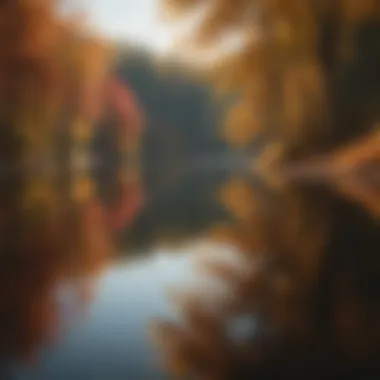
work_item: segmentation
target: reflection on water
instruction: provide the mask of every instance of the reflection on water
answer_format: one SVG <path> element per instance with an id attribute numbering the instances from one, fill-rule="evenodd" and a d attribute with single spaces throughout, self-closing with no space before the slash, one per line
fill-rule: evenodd
<path id="1" fill-rule="evenodd" d="M 347 371 L 376 369 L 380 334 L 377 324 L 380 316 L 379 249 L 380 238 L 378 221 L 355 191 L 342 192 L 343 177 L 338 186 L 332 181 L 303 179 L 280 180 L 274 188 L 264 177 L 242 172 L 184 170 L 182 176 L 156 193 L 145 189 L 145 202 L 124 220 L 124 229 L 117 228 L 109 221 L 118 198 L 133 191 L 115 179 L 109 193 L 117 198 L 96 197 L 101 180 L 89 172 L 65 181 L 58 174 L 4 177 L 1 196 L 2 212 L 2 246 L 1 267 L 2 295 L 0 327 L 3 369 L 10 379 L 167 379 L 167 370 L 183 373 L 191 372 L 217 379 L 226 379 L 309 374 L 311 370 L 319 378 L 324 373 L 339 375 Z M 91 193 L 82 189 L 88 181 L 94 189 Z M 151 342 L 152 324 L 154 336 L 160 350 Z M 129 183 L 132 189 L 138 189 L 138 183 Z"/>
<path id="2" fill-rule="evenodd" d="M 146 327 L 152 315 L 173 316 L 172 308 L 165 298 L 164 289 L 166 285 L 191 278 L 191 273 L 185 260 L 180 257 L 166 257 L 164 253 L 156 252 L 158 256 L 148 260 L 138 260 L 134 263 L 121 262 L 105 269 L 103 273 L 93 286 L 93 299 L 83 312 L 71 320 L 69 325 L 56 343 L 45 350 L 38 363 L 31 367 L 18 368 L 15 373 L 15 379 L 102 379 L 111 378 L 120 379 L 125 378 L 142 379 L 146 378 L 159 379 L 164 377 L 155 352 L 150 344 Z M 141 357 L 145 358 L 145 364 L 141 363 Z"/>
<path id="3" fill-rule="evenodd" d="M 155 325 L 158 342 L 164 349 L 169 367 L 180 375 L 188 373 L 214 379 L 251 378 L 268 378 L 284 376 L 302 376 L 317 378 L 349 376 L 362 377 L 379 370 L 378 350 L 380 342 L 378 323 L 380 315 L 380 260 L 379 256 L 380 240 L 378 216 L 369 213 L 367 201 L 359 193 L 351 190 L 367 188 L 350 173 L 330 181 L 311 182 L 307 180 L 284 181 L 280 187 L 273 188 L 260 178 L 236 176 L 227 181 L 218 194 L 221 203 L 234 217 L 233 221 L 210 230 L 210 238 L 238 247 L 248 261 L 242 270 L 217 258 L 200 257 L 198 265 L 203 271 L 223 282 L 231 291 L 218 302 L 218 306 L 210 310 L 208 306 L 214 296 L 210 291 L 209 298 L 202 291 L 196 296 L 188 287 L 176 292 L 176 299 L 184 321 L 176 324 L 164 319 Z M 344 199 L 336 189 L 346 189 L 344 183 L 352 183 Z M 372 194 L 380 194 L 372 182 Z"/>

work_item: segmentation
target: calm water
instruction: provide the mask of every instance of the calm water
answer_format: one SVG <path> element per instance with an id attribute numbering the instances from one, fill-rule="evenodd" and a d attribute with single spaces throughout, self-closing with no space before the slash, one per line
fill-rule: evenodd
<path id="1" fill-rule="evenodd" d="M 122 261 L 105 269 L 95 284 L 94 297 L 84 312 L 71 321 L 62 333 L 60 339 L 42 352 L 37 364 L 24 368 L 18 366 L 12 378 L 17 379 L 81 379 L 132 378 L 136 379 L 153 378 L 164 378 L 154 350 L 147 335 L 147 326 L 154 315 L 169 316 L 173 313 L 171 306 L 165 297 L 164 290 L 166 285 L 190 276 L 189 270 L 184 259 L 179 258 L 169 259 L 165 256 L 165 252 L 157 252 L 157 257 L 145 261 L 129 263 Z"/>
<path id="2" fill-rule="evenodd" d="M 5 248 L 3 269 L 4 287 L 10 294 L 1 305 L 3 371 L 5 378 L 17 380 L 46 380 L 165 379 L 170 377 L 163 359 L 177 355 L 173 362 L 184 362 L 190 368 L 203 368 L 190 352 L 201 354 L 211 363 L 216 356 L 220 372 L 231 379 L 255 359 L 243 359 L 243 354 L 231 354 L 231 348 L 238 350 L 241 344 L 263 347 L 263 342 L 281 346 L 282 336 L 296 358 L 302 358 L 303 352 L 310 349 L 310 356 L 320 357 L 321 363 L 331 363 L 331 351 L 326 346 L 334 347 L 337 362 L 347 358 L 368 357 L 379 348 L 380 331 L 377 325 L 380 307 L 380 239 L 378 219 L 363 192 L 342 191 L 342 186 L 290 182 L 279 185 L 236 169 L 231 170 L 194 169 L 190 172 L 169 176 L 160 183 L 140 185 L 134 182 L 122 186 L 116 182 L 101 183 L 90 175 L 80 175 L 62 179 L 59 175 L 15 176 L 3 183 L 2 204 L 5 211 L 1 237 Z M 205 324 L 216 325 L 223 319 L 224 334 L 231 343 L 225 357 L 218 339 Z M 150 332 L 154 324 L 161 326 L 163 345 L 156 344 Z M 207 351 L 197 340 L 185 339 L 182 334 L 201 336 L 209 345 Z M 187 333 L 176 333 L 174 326 L 185 322 Z M 167 353 L 171 345 L 176 348 L 174 354 Z M 178 293 L 173 299 L 170 288 Z M 208 310 L 207 318 L 199 310 Z"/>

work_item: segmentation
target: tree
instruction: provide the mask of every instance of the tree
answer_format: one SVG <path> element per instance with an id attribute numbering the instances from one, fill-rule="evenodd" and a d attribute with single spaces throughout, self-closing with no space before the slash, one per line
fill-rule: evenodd
<path id="1" fill-rule="evenodd" d="M 0 66 L 0 109 L 1 141 L 0 152 L 2 168 L 7 170 L 1 174 L 0 209 L 1 220 L 0 231 L 0 342 L 0 357 L 2 361 L 9 358 L 18 360 L 31 358 L 38 349 L 56 335 L 58 327 L 58 311 L 54 292 L 65 280 L 93 276 L 104 264 L 112 250 L 108 226 L 104 225 L 103 208 L 92 198 L 79 202 L 69 201 L 68 188 L 62 187 L 59 176 L 29 167 L 30 160 L 54 153 L 60 126 L 67 132 L 78 120 L 93 123 L 97 114 L 100 87 L 107 75 L 108 63 L 107 45 L 86 34 L 82 24 L 61 17 L 57 2 L 48 0 L 2 2 L 0 6 L 0 48 L 2 55 Z"/>
<path id="2" fill-rule="evenodd" d="M 240 36 L 242 48 L 216 63 L 217 68 L 212 68 L 210 74 L 217 85 L 236 91 L 241 95 L 236 111 L 232 110 L 231 119 L 236 120 L 235 127 L 231 126 L 229 140 L 250 145 L 256 136 L 264 135 L 281 140 L 284 146 L 283 157 L 300 158 L 316 153 L 325 152 L 370 130 L 379 117 L 380 80 L 378 74 L 380 66 L 380 56 L 378 51 L 380 2 L 369 0 L 358 3 L 347 0 L 336 2 L 309 0 L 305 1 L 295 0 L 284 2 L 269 0 L 256 1 L 252 0 L 236 1 L 222 0 L 206 2 L 171 0 L 163 0 L 172 18 L 184 18 L 200 6 L 207 8 L 203 20 L 191 37 L 200 46 L 209 48 L 233 32 Z"/>
<path id="3" fill-rule="evenodd" d="M 232 53 L 209 72 L 217 84 L 240 96 L 227 121 L 228 139 L 237 146 L 251 145 L 256 138 L 265 139 L 264 156 L 255 167 L 256 178 L 234 180 L 222 188 L 219 201 L 235 216 L 235 223 L 213 231 L 215 238 L 233 243 L 247 259 L 244 272 L 217 259 L 205 261 L 206 270 L 228 286 L 231 292 L 212 309 L 204 294 L 186 293 L 176 298 L 183 317 L 181 326 L 164 320 L 156 330 L 171 364 L 178 365 L 188 375 L 211 379 L 305 377 L 313 379 L 359 377 L 379 372 L 380 331 L 376 324 L 379 313 L 379 272 L 378 183 L 373 175 L 378 169 L 379 143 L 371 133 L 379 118 L 380 80 L 379 74 L 380 1 L 355 2 L 301 1 L 252 0 L 203 2 L 166 0 L 173 17 L 185 16 L 198 6 L 205 6 L 205 17 L 193 36 L 199 46 L 210 47 L 231 32 L 239 32 L 243 48 Z M 255 327 L 237 339 L 231 332 L 235 320 L 245 316 Z M 264 181 L 269 171 L 280 179 L 275 188 Z"/>

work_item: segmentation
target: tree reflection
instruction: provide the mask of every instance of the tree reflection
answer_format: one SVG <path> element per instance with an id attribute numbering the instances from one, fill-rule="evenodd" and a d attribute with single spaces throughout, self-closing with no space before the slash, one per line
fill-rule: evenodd
<path id="1" fill-rule="evenodd" d="M 198 297 L 184 291 L 178 300 L 184 323 L 177 325 L 164 320 L 156 325 L 156 334 L 173 369 L 195 374 L 201 378 L 223 379 L 303 375 L 309 378 L 321 378 L 353 375 L 360 376 L 378 367 L 378 349 L 380 342 L 380 331 L 377 325 L 380 311 L 379 298 L 380 286 L 379 277 L 380 263 L 379 259 L 380 237 L 377 221 L 363 209 L 336 195 L 326 185 L 312 186 L 304 180 L 283 185 L 280 190 L 273 190 L 251 178 L 230 181 L 223 190 L 220 198 L 228 210 L 237 217 L 235 223 L 213 231 L 213 238 L 238 247 L 247 260 L 243 270 L 220 259 L 199 259 L 201 268 L 227 285 L 230 291 L 213 309 L 209 307 L 214 295 L 206 289 Z M 242 326 L 242 318 L 249 322 L 242 335 L 236 339 L 237 330 L 236 323 Z M 244 197 L 245 213 L 241 213 L 242 192 L 247 195 L 251 192 L 251 198 Z"/>
<path id="2" fill-rule="evenodd" d="M 72 186 L 62 187 L 62 180 L 58 173 L 52 176 L 42 175 L 29 175 L 1 178 L 2 191 L 0 199 L 1 209 L 0 296 L 0 358 L 32 359 L 38 350 L 59 337 L 61 322 L 61 312 L 58 295 L 61 288 L 69 284 L 74 284 L 73 294 L 79 302 L 76 306 L 81 307 L 89 301 L 93 281 L 112 260 L 116 252 L 115 229 L 109 218 L 113 216 L 113 210 L 109 208 L 95 196 L 77 198 L 69 191 Z M 124 187 L 123 194 L 128 193 L 128 187 Z M 124 196 L 124 202 L 130 200 Z"/>
<path id="3" fill-rule="evenodd" d="M 25 179 L 12 188 L 13 203 L 2 204 L 1 246 L 1 307 L 0 316 L 1 355 L 28 358 L 42 345 L 56 336 L 59 330 L 59 313 L 56 293 L 60 284 L 67 280 L 95 275 L 100 268 L 104 266 L 111 252 L 111 247 L 102 216 L 102 210 L 96 202 L 91 200 L 83 204 L 68 203 L 63 194 L 59 193 L 53 180 L 49 181 L 44 178 Z M 7 183 L 5 188 L 9 189 L 12 183 Z M 36 197 L 37 189 L 40 197 Z"/>

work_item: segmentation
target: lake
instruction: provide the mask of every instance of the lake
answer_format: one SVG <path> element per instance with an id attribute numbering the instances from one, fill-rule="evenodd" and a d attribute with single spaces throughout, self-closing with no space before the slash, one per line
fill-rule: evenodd
<path id="1" fill-rule="evenodd" d="M 9 289 L 1 308 L 0 332 L 4 337 L 1 349 L 4 377 L 13 380 L 42 380 L 169 379 L 169 372 L 217 373 L 220 379 L 246 378 L 247 373 L 263 376 L 268 362 L 272 361 L 271 374 L 284 371 L 283 357 L 290 361 L 285 370 L 294 375 L 313 368 L 313 360 L 320 361 L 320 369 L 341 375 L 348 367 L 338 365 L 348 358 L 363 372 L 363 357 L 367 360 L 378 346 L 380 334 L 377 325 L 380 301 L 379 223 L 366 202 L 353 191 L 344 192 L 337 186 L 292 180 L 276 186 L 245 168 L 215 169 L 205 166 L 165 176 L 163 182 L 152 185 L 131 183 L 106 185 L 89 173 L 63 179 L 58 175 L 18 175 L 8 179 L 1 195 L 4 214 L 1 237 L 8 253 L 3 255 L 3 289 Z M 292 367 L 293 362 L 305 365 Z M 264 372 L 255 372 L 261 365 Z"/>

